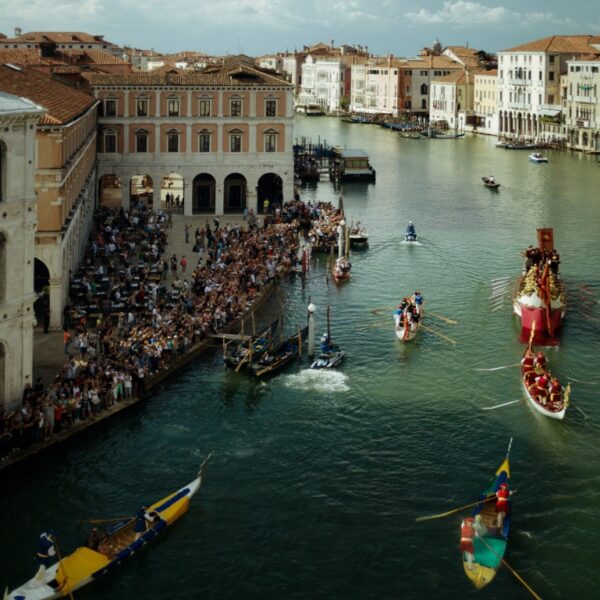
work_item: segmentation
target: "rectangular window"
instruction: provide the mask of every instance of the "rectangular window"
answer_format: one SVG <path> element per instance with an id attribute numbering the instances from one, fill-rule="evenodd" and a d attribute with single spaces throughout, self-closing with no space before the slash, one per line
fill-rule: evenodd
<path id="1" fill-rule="evenodd" d="M 148 116 L 148 99 L 137 99 L 136 106 L 137 106 L 136 115 L 141 117 L 145 117 Z"/>
<path id="2" fill-rule="evenodd" d="M 554 81 L 554 72 L 552 71 L 550 72 L 549 73 L 549 81 Z"/>
<path id="3" fill-rule="evenodd" d="M 427 71 L 421 71 L 420 74 L 421 76 L 425 76 L 426 77 L 428 73 Z"/>
<path id="4" fill-rule="evenodd" d="M 167 133 L 167 152 L 179 152 L 179 134 L 175 132 Z"/>
<path id="5" fill-rule="evenodd" d="M 242 100 L 240 99 L 232 99 L 230 103 L 230 112 L 231 116 L 236 117 L 242 116 Z"/>
<path id="6" fill-rule="evenodd" d="M 199 152 L 210 152 L 211 138 L 211 137 L 210 133 L 201 133 L 199 136 Z"/>
<path id="7" fill-rule="evenodd" d="M 554 95 L 550 94 L 552 95 L 548 95 L 548 104 L 554 104 Z"/>
<path id="8" fill-rule="evenodd" d="M 266 99 L 265 113 L 267 117 L 276 117 L 277 113 L 277 100 L 269 99 L 267 101 Z"/>
<path id="9" fill-rule="evenodd" d="M 242 135 L 238 133 L 235 133 L 230 135 L 230 152 L 241 152 L 242 150 Z"/>
<path id="10" fill-rule="evenodd" d="M 117 139 L 116 134 L 112 133 L 110 134 L 105 134 L 104 139 L 104 152 L 109 153 L 116 153 L 117 149 Z"/>
<path id="11" fill-rule="evenodd" d="M 555 58 L 552 54 L 550 57 L 549 55 L 549 63 L 552 64 L 554 63 Z"/>
<path id="12" fill-rule="evenodd" d="M 180 100 L 178 99 L 168 99 L 168 116 L 171 117 L 175 117 L 179 116 L 180 112 Z"/>
<path id="13" fill-rule="evenodd" d="M 539 71 L 539 81 L 542 81 L 542 71 Z"/>
<path id="14" fill-rule="evenodd" d="M 105 116 L 108 117 L 113 117 L 117 115 L 117 100 L 115 99 L 109 99 L 105 100 Z"/>
<path id="15" fill-rule="evenodd" d="M 148 137 L 146 133 L 136 133 L 136 152 L 141 153 L 146 153 L 148 150 Z"/>
<path id="16" fill-rule="evenodd" d="M 276 152 L 277 148 L 277 135 L 274 133 L 270 133 L 265 135 L 265 152 Z"/>
<path id="17" fill-rule="evenodd" d="M 203 99 L 199 100 L 199 116 L 211 116 L 211 100 L 209 99 Z"/>

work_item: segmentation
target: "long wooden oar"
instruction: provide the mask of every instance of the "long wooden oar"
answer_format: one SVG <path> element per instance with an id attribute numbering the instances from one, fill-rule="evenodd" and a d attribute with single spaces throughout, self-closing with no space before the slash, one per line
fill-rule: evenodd
<path id="1" fill-rule="evenodd" d="M 438 319 L 443 321 L 449 324 L 457 324 L 458 322 L 456 321 L 430 311 L 427 311 L 427 316 L 431 316 Z"/>
<path id="2" fill-rule="evenodd" d="M 434 515 L 416 518 L 414 522 L 420 522 L 442 518 L 463 510 L 491 500 L 495 500 L 497 496 L 493 495 L 485 499 L 456 508 L 446 512 Z"/>
<path id="3" fill-rule="evenodd" d="M 473 370 L 478 371 L 482 371 L 491 372 L 515 367 L 520 366 L 521 363 L 516 363 L 514 364 L 508 365 L 492 368 L 476 368 Z"/>
<path id="4" fill-rule="evenodd" d="M 449 342 L 453 344 L 454 344 L 458 343 L 456 341 L 446 336 L 427 326 L 421 323 L 421 327 L 428 331 Z"/>
<path id="5" fill-rule="evenodd" d="M 480 540 L 494 553 L 496 557 L 500 559 L 502 563 L 517 579 L 530 593 L 536 600 L 542 600 L 541 598 L 527 583 L 508 563 L 508 562 L 497 553 L 492 546 L 485 541 L 485 537 L 479 537 Z"/>
<path id="6" fill-rule="evenodd" d="M 94 524 L 111 523 L 123 521 L 128 520 L 133 518 L 130 516 L 125 516 L 121 517 L 118 517 L 106 519 L 95 519 L 79 520 L 78 523 Z"/>
<path id="7" fill-rule="evenodd" d="M 523 399 L 519 399 L 517 400 L 508 402 L 498 405 L 490 407 L 482 407 L 482 410 L 491 410 L 499 408 L 516 403 L 523 401 L 521 400 Z"/>

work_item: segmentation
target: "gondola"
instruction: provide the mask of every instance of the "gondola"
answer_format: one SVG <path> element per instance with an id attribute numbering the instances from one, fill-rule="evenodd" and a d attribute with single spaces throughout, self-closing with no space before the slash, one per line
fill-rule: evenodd
<path id="1" fill-rule="evenodd" d="M 471 565 L 469 564 L 467 552 L 461 551 L 465 573 L 477 589 L 481 589 L 492 581 L 502 563 L 508 540 L 512 515 L 510 495 L 508 499 L 508 509 L 500 531 L 497 527 L 497 516 L 494 499 L 502 484 L 510 484 L 510 474 L 509 455 L 512 442 L 511 438 L 505 459 L 497 469 L 492 484 L 483 491 L 480 496 L 481 502 L 477 504 L 472 514 L 475 520 L 479 514 L 485 530 L 480 532 L 472 538 L 474 552 Z"/>
<path id="2" fill-rule="evenodd" d="M 329 344 L 329 348 L 327 352 L 322 352 L 313 362 L 310 367 L 312 369 L 329 369 L 337 367 L 343 360 L 346 354 L 337 344 Z"/>
<path id="3" fill-rule="evenodd" d="M 559 389 L 555 390 L 539 389 L 537 378 L 544 376 L 548 384 L 553 380 L 550 372 L 546 368 L 534 367 L 532 363 L 534 353 L 532 343 L 535 327 L 530 334 L 530 343 L 528 347 L 525 351 L 521 366 L 521 374 L 523 387 L 528 401 L 535 410 L 541 414 L 547 417 L 559 420 L 564 419 L 569 404 L 570 390 L 570 383 L 564 389 L 561 385 Z M 531 359 L 528 365 L 526 362 L 529 355 Z"/>
<path id="4" fill-rule="evenodd" d="M 422 306 L 417 320 L 409 320 L 406 315 L 406 311 L 405 310 L 400 322 L 397 321 L 396 317 L 398 309 L 394 312 L 395 318 L 395 332 L 396 336 L 400 341 L 405 342 L 414 341 L 421 326 L 424 315 L 423 307 Z"/>
<path id="5" fill-rule="evenodd" d="M 274 336 L 278 328 L 279 323 L 279 319 L 277 319 L 259 335 L 251 338 L 250 341 L 246 340 L 237 345 L 233 350 L 225 353 L 224 358 L 224 362 L 227 367 L 237 370 L 241 368 L 242 365 L 247 364 L 253 360 L 259 358 L 268 348 L 272 346 Z"/>
<path id="6" fill-rule="evenodd" d="M 197 478 L 187 485 L 162 499 L 142 511 L 139 518 L 144 521 L 145 532 L 136 533 L 137 517 L 130 517 L 117 522 L 106 530 L 106 536 L 96 550 L 86 546 L 82 546 L 63 558 L 57 553 L 58 561 L 46 569 L 41 568 L 37 575 L 21 586 L 4 596 L 5 600 L 46 600 L 68 596 L 72 597 L 74 591 L 112 571 L 156 538 L 162 535 L 166 529 L 187 512 L 190 500 L 201 486 L 210 454 L 200 468 Z"/>
<path id="7" fill-rule="evenodd" d="M 305 327 L 304 329 L 290 337 L 273 349 L 266 352 L 257 360 L 253 361 L 251 368 L 251 372 L 258 377 L 262 377 L 280 371 L 292 362 L 293 360 L 301 355 L 302 344 L 306 339 L 309 327 Z"/>
<path id="8" fill-rule="evenodd" d="M 485 175 L 482 179 L 484 186 L 489 188 L 492 189 L 498 189 L 500 185 L 495 179 L 493 176 L 487 177 Z"/>
<path id="9" fill-rule="evenodd" d="M 331 341 L 331 328 L 330 307 L 328 304 L 327 309 L 327 332 L 323 334 L 321 341 L 321 351 L 318 357 L 313 362 L 310 367 L 312 369 L 329 369 L 337 367 L 343 360 L 346 354 L 339 346 Z"/>

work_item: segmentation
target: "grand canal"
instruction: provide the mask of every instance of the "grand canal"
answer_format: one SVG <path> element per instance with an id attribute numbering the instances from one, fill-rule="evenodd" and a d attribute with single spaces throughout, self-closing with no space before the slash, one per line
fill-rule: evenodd
<path id="1" fill-rule="evenodd" d="M 463 572 L 458 549 L 460 514 L 415 525 L 416 516 L 439 513 L 475 500 L 502 459 L 511 435 L 514 514 L 507 560 L 543 598 L 587 599 L 597 597 L 600 538 L 600 419 L 599 396 L 600 284 L 600 168 L 593 157 L 549 151 L 549 165 L 530 164 L 526 153 L 496 149 L 492 138 L 468 137 L 462 140 L 412 141 L 376 126 L 343 124 L 334 119 L 298 119 L 295 135 L 366 150 L 377 172 L 377 183 L 346 185 L 342 192 L 347 216 L 368 226 L 371 248 L 352 255 L 353 281 L 340 288 L 326 283 L 324 258 L 315 258 L 307 281 L 296 278 L 280 284 L 268 313 L 282 311 L 290 328 L 304 321 L 309 297 L 317 306 L 318 333 L 324 332 L 326 305 L 331 304 L 333 337 L 349 354 L 339 372 L 313 372 L 303 363 L 265 383 L 223 370 L 220 354 L 209 354 L 168 383 L 140 407 L 97 427 L 95 431 L 1 476 L 0 583 L 13 586 L 31 576 L 37 535 L 45 529 L 56 529 L 63 553 L 84 541 L 87 531 L 77 520 L 126 514 L 192 480 L 204 454 L 213 453 L 205 484 L 188 513 L 165 537 L 112 575 L 75 595 L 86 599 L 173 598 L 470 598 L 477 594 Z M 549 350 L 550 369 L 573 386 L 572 399 L 588 418 L 571 406 L 564 423 L 538 417 L 523 401 L 489 412 L 481 409 L 522 398 L 518 369 L 482 370 L 518 363 L 522 350 L 507 291 L 491 282 L 518 275 L 522 266 L 520 251 L 535 240 L 535 228 L 553 226 L 569 297 L 569 314 L 559 347 Z M 395 339 L 390 306 L 419 287 L 431 315 L 415 344 L 404 347 Z M 527 590 L 504 568 L 482 594 L 487 598 L 529 598 Z M 341 193 L 326 182 L 303 192 L 304 200 L 336 200 Z M 408 219 L 415 223 L 423 245 L 407 247 L 400 240 Z M 493 173 L 502 185 L 498 194 L 482 187 L 481 176 Z"/>

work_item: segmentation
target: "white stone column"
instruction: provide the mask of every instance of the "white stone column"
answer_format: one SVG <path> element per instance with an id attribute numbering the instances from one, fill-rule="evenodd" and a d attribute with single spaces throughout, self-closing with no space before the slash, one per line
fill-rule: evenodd
<path id="1" fill-rule="evenodd" d="M 250 155 L 257 153 L 257 127 L 255 123 L 249 123 L 249 143 L 248 147 Z"/>
<path id="2" fill-rule="evenodd" d="M 187 117 L 190 118 L 192 117 L 192 94 L 191 90 L 187 92 Z"/>
<path id="3" fill-rule="evenodd" d="M 63 294 L 63 280 L 61 276 L 60 278 L 51 278 L 49 282 L 50 294 L 50 329 L 60 329 L 62 324 Z"/>
<path id="4" fill-rule="evenodd" d="M 215 176 L 216 181 L 215 188 L 215 215 L 224 215 L 224 182 L 222 173 L 218 172 Z"/>
<path id="5" fill-rule="evenodd" d="M 121 205 L 124 209 L 129 210 L 130 206 L 130 177 L 125 177 L 121 176 Z"/>
<path id="6" fill-rule="evenodd" d="M 129 91 L 125 91 L 124 94 L 124 101 L 123 116 L 125 117 L 129 117 Z"/>
<path id="7" fill-rule="evenodd" d="M 251 118 L 256 117 L 256 92 L 250 92 L 249 95 L 249 117 Z"/>
<path id="8" fill-rule="evenodd" d="M 123 156 L 128 155 L 129 153 L 129 126 L 128 122 L 125 122 L 124 126 L 123 135 Z"/>
<path id="9" fill-rule="evenodd" d="M 192 216 L 193 214 L 192 208 L 193 194 L 193 178 L 189 176 L 184 176 L 184 190 L 183 194 L 184 200 L 184 216 Z"/>
<path id="10" fill-rule="evenodd" d="M 160 109 L 161 111 L 161 92 L 157 91 L 153 93 L 155 94 L 155 117 L 160 118 L 161 116 Z"/>

